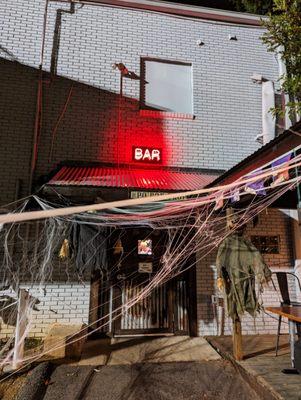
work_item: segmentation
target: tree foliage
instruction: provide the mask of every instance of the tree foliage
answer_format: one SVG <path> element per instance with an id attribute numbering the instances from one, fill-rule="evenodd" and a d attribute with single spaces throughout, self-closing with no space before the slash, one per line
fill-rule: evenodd
<path id="1" fill-rule="evenodd" d="M 267 30 L 262 38 L 264 43 L 268 46 L 268 50 L 272 52 L 278 52 L 280 56 L 286 65 L 287 73 L 281 77 L 279 81 L 283 92 L 289 95 L 289 100 L 287 107 L 291 117 L 301 114 L 301 0 L 274 0 L 273 12 L 269 16 L 263 23 Z M 276 108 L 274 112 L 283 116 L 284 111 Z"/>
<path id="2" fill-rule="evenodd" d="M 246 12 L 257 14 L 267 14 L 267 13 L 272 11 L 273 5 L 273 0 L 231 0 L 232 3 L 237 11 Z"/>

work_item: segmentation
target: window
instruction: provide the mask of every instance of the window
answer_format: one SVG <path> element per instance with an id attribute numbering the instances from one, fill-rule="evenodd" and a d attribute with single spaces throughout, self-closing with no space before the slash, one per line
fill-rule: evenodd
<path id="1" fill-rule="evenodd" d="M 255 247 L 263 254 L 279 254 L 279 236 L 251 236 L 251 240 Z"/>
<path id="2" fill-rule="evenodd" d="M 164 112 L 186 114 L 193 115 L 192 82 L 192 65 L 188 63 L 176 62 L 155 59 L 143 58 L 141 61 L 141 95 L 140 100 L 142 109 Z"/>

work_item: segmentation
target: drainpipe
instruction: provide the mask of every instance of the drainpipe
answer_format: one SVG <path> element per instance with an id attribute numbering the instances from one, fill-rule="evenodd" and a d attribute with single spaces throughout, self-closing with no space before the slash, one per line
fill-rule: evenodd
<path id="1" fill-rule="evenodd" d="M 32 153 L 31 158 L 28 191 L 29 196 L 32 192 L 33 186 L 33 181 L 34 173 L 36 168 L 36 164 L 38 152 L 38 144 L 40 135 L 41 127 L 42 102 L 43 88 L 43 63 L 44 59 L 45 39 L 46 33 L 47 17 L 49 0 L 46 0 L 45 2 L 43 26 L 41 47 L 40 50 L 40 56 L 38 78 L 38 84 L 36 102 L 36 108 L 34 128 Z"/>
<path id="2" fill-rule="evenodd" d="M 275 138 L 275 134 L 276 122 L 275 118 L 270 111 L 270 109 L 275 107 L 275 96 L 274 83 L 268 80 L 266 81 L 262 81 L 262 131 L 263 145 L 268 143 Z"/>
<path id="3" fill-rule="evenodd" d="M 38 75 L 38 81 L 36 103 L 35 121 L 34 124 L 33 141 L 31 158 L 29 175 L 28 190 L 28 195 L 31 195 L 33 191 L 33 180 L 36 167 L 37 158 L 38 154 L 38 144 L 40 136 L 41 128 L 42 105 L 43 85 L 43 66 L 45 43 L 46 29 L 48 8 L 49 0 L 45 0 L 44 16 L 43 21 L 42 40 L 40 50 L 40 55 Z M 30 232 L 30 224 L 28 221 L 26 224 L 25 233 L 25 246 L 23 246 L 23 261 L 25 267 L 28 252 L 28 248 L 26 245 L 28 243 Z"/>
<path id="4" fill-rule="evenodd" d="M 279 72 L 279 77 L 281 81 L 281 77 L 285 76 L 287 73 L 285 62 L 283 60 L 281 54 L 283 51 L 283 46 L 279 46 L 277 52 L 277 56 Z M 285 127 L 283 128 L 287 129 L 293 125 L 293 124 L 290 118 L 288 110 L 285 107 Z M 284 101 L 285 105 L 287 105 L 289 101 L 289 95 L 285 93 L 283 93 Z"/>

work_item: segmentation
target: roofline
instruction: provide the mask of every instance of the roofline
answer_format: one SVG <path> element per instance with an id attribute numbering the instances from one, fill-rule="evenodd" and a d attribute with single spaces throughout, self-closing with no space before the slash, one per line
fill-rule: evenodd
<path id="1" fill-rule="evenodd" d="M 62 167 L 94 167 L 115 168 L 119 168 L 131 170 L 137 170 L 135 169 L 144 170 L 161 170 L 173 172 L 195 173 L 209 175 L 214 175 L 218 176 L 225 173 L 226 171 L 222 169 L 206 168 L 177 167 L 171 166 L 160 166 L 148 165 L 150 166 L 122 163 L 117 165 L 116 163 L 110 162 L 91 161 L 73 160 L 63 160 L 56 165 L 50 172 L 46 174 L 47 177 L 57 173 Z"/>
<path id="2" fill-rule="evenodd" d="M 266 144 L 221 175 L 207 186 L 211 187 L 222 184 L 227 184 L 234 181 L 240 177 L 258 168 L 266 162 L 269 162 L 284 153 L 293 149 L 301 143 L 299 132 L 301 133 L 301 121 L 300 121 Z"/>
<path id="3" fill-rule="evenodd" d="M 186 17 L 196 18 L 236 24 L 240 24 L 248 26 L 256 26 L 260 27 L 262 25 L 261 21 L 262 17 L 258 15 L 210 8 L 176 3 L 154 0 L 49 0 L 51 1 L 69 3 L 74 3 L 96 5 L 107 5 L 117 7 L 152 11 Z"/>

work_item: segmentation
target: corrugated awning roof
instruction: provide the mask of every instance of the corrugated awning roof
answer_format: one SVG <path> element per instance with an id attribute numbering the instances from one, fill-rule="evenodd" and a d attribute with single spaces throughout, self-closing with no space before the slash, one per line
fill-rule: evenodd
<path id="1" fill-rule="evenodd" d="M 48 183 L 48 185 L 59 186 L 80 186 L 99 187 L 126 188 L 150 190 L 184 191 L 195 190 L 202 188 L 217 178 L 217 174 L 210 174 L 191 172 L 178 172 L 166 170 L 142 169 L 129 169 L 125 168 L 96 166 L 97 167 L 63 166 Z"/>
<path id="2" fill-rule="evenodd" d="M 210 186 L 223 185 L 233 182 L 243 176 L 268 163 L 301 145 L 301 121 L 300 121 L 266 144 L 221 175 L 215 180 L 210 183 Z"/>

